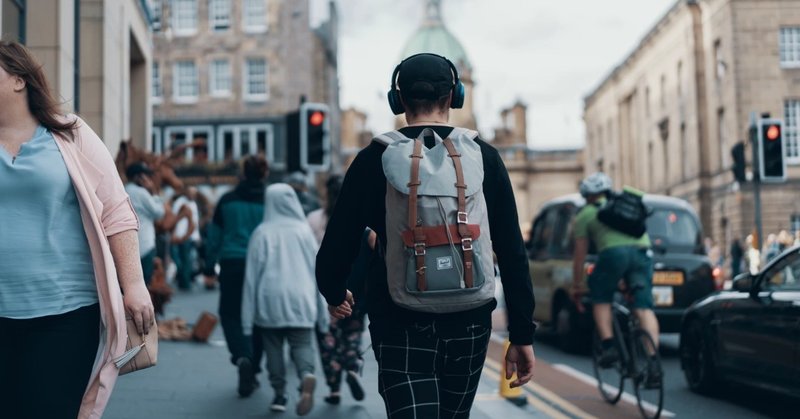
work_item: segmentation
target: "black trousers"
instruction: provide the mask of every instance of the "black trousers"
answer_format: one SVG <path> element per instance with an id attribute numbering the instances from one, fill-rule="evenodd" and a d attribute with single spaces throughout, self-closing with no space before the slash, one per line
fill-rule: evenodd
<path id="1" fill-rule="evenodd" d="M 370 326 L 373 348 L 379 366 L 379 391 L 384 400 L 387 414 L 390 419 L 407 418 L 468 418 L 479 383 L 491 333 L 491 317 L 487 317 L 479 322 L 421 322 L 405 325 L 383 321 L 374 321 Z"/>
<path id="2" fill-rule="evenodd" d="M 98 303 L 63 314 L 30 319 L 16 319 L 0 318 L 0 384 L 0 416 L 18 419 L 73 419 L 77 417 L 83 395 L 88 384 L 99 345 L 100 333 L 100 312 Z"/>
<path id="3" fill-rule="evenodd" d="M 355 314 L 344 319 L 338 320 L 332 317 L 329 332 L 324 334 L 317 332 L 317 336 L 323 370 L 326 377 L 326 382 L 332 392 L 339 392 L 342 378 L 342 371 L 359 371 L 361 365 L 360 350 L 364 328 L 364 316 Z"/>
<path id="4" fill-rule="evenodd" d="M 243 357 L 251 359 L 256 372 L 262 371 L 260 365 L 264 350 L 260 336 L 248 336 L 244 334 L 241 319 L 241 308 L 245 270 L 245 259 L 222 259 L 220 263 L 220 271 L 219 278 L 220 288 L 219 311 L 220 321 L 231 357 L 231 362 L 235 365 L 238 359 Z"/>

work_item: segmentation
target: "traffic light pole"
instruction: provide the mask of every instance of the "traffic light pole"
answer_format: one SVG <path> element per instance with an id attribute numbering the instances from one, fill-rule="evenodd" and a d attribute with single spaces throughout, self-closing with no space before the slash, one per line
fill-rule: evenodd
<path id="1" fill-rule="evenodd" d="M 754 193 L 754 219 L 757 237 L 753 244 L 754 247 L 760 251 L 762 247 L 763 237 L 761 210 L 761 196 L 760 189 L 761 183 L 759 163 L 759 149 L 757 121 L 757 115 L 753 111 L 750 116 L 750 139 L 752 147 L 752 178 Z"/>

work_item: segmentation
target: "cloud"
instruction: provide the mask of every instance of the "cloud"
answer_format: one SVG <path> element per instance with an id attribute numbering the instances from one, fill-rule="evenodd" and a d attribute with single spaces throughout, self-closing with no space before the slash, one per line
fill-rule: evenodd
<path id="1" fill-rule="evenodd" d="M 558 1 L 524 0 L 444 0 L 442 14 L 447 27 L 461 42 L 474 66 L 476 115 L 482 132 L 489 135 L 499 123 L 499 111 L 519 99 L 528 104 L 529 143 L 536 147 L 576 146 L 583 143 L 582 100 L 632 49 L 661 16 L 674 4 L 675 0 L 562 0 Z M 354 106 L 368 113 L 370 128 L 377 132 L 393 128 L 393 117 L 384 99 L 392 70 L 399 61 L 406 42 L 416 30 L 423 18 L 425 0 L 337 0 L 341 21 L 340 64 L 341 102 L 344 107 Z M 318 3 L 328 0 L 312 0 Z"/>

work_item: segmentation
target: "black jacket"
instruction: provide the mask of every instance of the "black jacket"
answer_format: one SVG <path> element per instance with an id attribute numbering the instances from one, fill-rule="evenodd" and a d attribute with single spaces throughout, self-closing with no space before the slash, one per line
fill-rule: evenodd
<path id="1" fill-rule="evenodd" d="M 316 274 L 319 289 L 331 306 L 343 303 L 349 270 L 359 250 L 359 245 L 365 226 L 375 231 L 382 246 L 386 243 L 385 209 L 386 178 L 383 172 L 381 157 L 386 147 L 374 141 L 359 153 L 347 173 L 336 206 L 328 223 L 326 232 L 317 257 Z M 517 210 L 508 173 L 497 150 L 477 138 L 483 157 L 484 171 L 483 192 L 486 200 L 493 246 L 498 262 L 508 310 L 510 341 L 516 344 L 532 344 L 535 326 L 532 320 L 534 301 L 528 266 L 528 259 L 519 227 Z M 476 321 L 487 317 L 496 306 L 496 301 L 466 312 L 439 314 L 424 313 L 404 309 L 394 304 L 388 291 L 385 261 L 374 257 L 369 269 L 366 302 L 367 310 L 371 320 L 378 322 L 385 319 L 395 322 L 438 319 L 443 320 Z M 442 139 L 451 133 L 453 127 L 439 126 L 416 126 L 401 129 L 402 134 L 414 139 L 426 128 L 433 128 Z M 431 147 L 431 138 L 426 140 L 426 145 Z"/>

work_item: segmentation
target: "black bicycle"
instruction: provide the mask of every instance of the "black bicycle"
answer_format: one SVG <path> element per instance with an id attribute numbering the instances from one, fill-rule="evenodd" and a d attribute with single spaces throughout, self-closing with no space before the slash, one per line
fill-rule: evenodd
<path id="1" fill-rule="evenodd" d="M 618 360 L 609 366 L 600 366 L 599 361 L 602 352 L 601 339 L 595 330 L 592 349 L 594 371 L 600 393 L 604 400 L 611 404 L 615 404 L 620 400 L 624 390 L 624 380 L 627 378 L 632 380 L 639 409 L 644 418 L 651 419 L 659 418 L 662 412 L 664 395 L 663 384 L 663 373 L 657 349 L 651 336 L 641 327 L 637 316 L 631 310 L 632 292 L 641 286 L 634 286 L 632 290 L 623 292 L 622 298 L 616 298 L 612 305 L 612 313 L 614 341 L 619 355 Z"/>

